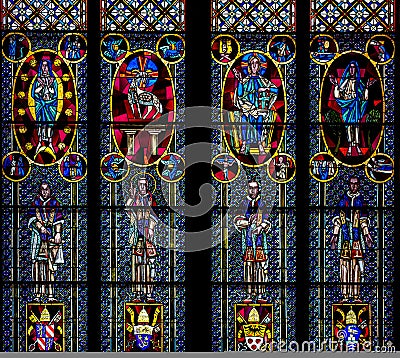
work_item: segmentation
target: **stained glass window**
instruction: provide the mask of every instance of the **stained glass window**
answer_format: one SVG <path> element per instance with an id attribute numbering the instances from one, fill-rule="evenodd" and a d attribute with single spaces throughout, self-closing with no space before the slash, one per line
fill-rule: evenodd
<path id="1" fill-rule="evenodd" d="M 312 288 L 310 298 L 311 311 L 310 336 L 319 345 L 324 341 L 337 341 L 343 349 L 354 350 L 389 345 L 393 342 L 394 226 L 394 78 L 394 36 L 393 1 L 342 2 L 340 9 L 336 1 L 312 2 L 313 12 L 312 29 L 316 31 L 312 35 L 310 49 L 310 114 L 311 118 L 310 193 L 310 263 Z M 335 30 L 326 35 L 325 30 Z M 361 32 L 348 34 L 344 31 Z"/>
<path id="2" fill-rule="evenodd" d="M 395 243 L 396 191 L 396 94 L 396 0 L 280 0 L 212 0 L 206 3 L 197 0 L 101 0 L 89 5 L 87 0 L 0 0 L 0 29 L 2 36 L 1 136 L 2 150 L 2 265 L 0 302 L 1 346 L 3 351 L 54 352 L 84 351 L 125 352 L 179 352 L 206 347 L 216 351 L 270 351 L 301 346 L 303 339 L 320 350 L 366 350 L 392 346 L 399 337 L 395 302 L 400 293 L 396 283 Z M 198 193 L 203 205 L 204 193 L 195 186 L 210 177 L 212 204 L 209 213 L 197 218 L 197 206 L 187 205 Z M 196 150 L 202 150 L 211 162 L 199 163 Z M 206 226 L 209 218 L 212 230 L 195 230 Z M 211 106 L 206 108 L 184 108 L 189 105 Z"/>
<path id="3" fill-rule="evenodd" d="M 185 43 L 183 29 L 183 3 L 179 1 L 167 1 L 154 4 L 149 1 L 123 1 L 117 2 L 103 1 L 102 26 L 104 30 L 101 41 L 101 114 L 101 133 L 102 261 L 102 310 L 104 317 L 102 321 L 102 351 L 184 351 L 184 257 L 183 252 L 184 238 L 184 217 L 180 208 L 184 191 L 184 142 L 182 110 L 184 106 Z M 126 30 L 130 32 L 107 32 L 110 30 Z"/>
<path id="4" fill-rule="evenodd" d="M 2 64 L 2 188 L 3 195 L 2 236 L 3 268 L 2 272 L 3 322 L 3 350 L 39 352 L 46 351 L 82 351 L 87 349 L 87 181 L 87 91 L 86 34 L 74 31 L 86 29 L 85 3 L 81 1 L 65 1 L 61 3 L 50 1 L 41 2 L 3 1 L 2 26 L 3 59 Z M 46 30 L 46 33 L 26 31 L 32 29 Z"/>
<path id="5" fill-rule="evenodd" d="M 294 339 L 295 329 L 295 211 L 295 93 L 294 89 L 296 44 L 294 34 L 294 1 L 272 2 L 267 1 L 247 2 L 213 1 L 213 37 L 211 47 L 213 62 L 212 66 L 214 123 L 212 174 L 214 187 L 217 192 L 217 208 L 212 215 L 214 224 L 212 280 L 213 284 L 213 350 L 263 351 L 273 349 L 272 341 Z M 281 30 L 289 33 L 279 34 Z"/>

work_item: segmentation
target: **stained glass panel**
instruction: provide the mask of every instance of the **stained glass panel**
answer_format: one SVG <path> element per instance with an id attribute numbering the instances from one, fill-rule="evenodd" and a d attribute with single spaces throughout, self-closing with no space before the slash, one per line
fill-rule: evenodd
<path id="1" fill-rule="evenodd" d="M 64 0 L 60 1 L 50 0 L 39 0 L 35 1 L 21 0 L 2 0 L 1 13 L 1 30 L 56 30 L 85 31 L 87 28 L 87 7 L 86 0 Z"/>
<path id="2" fill-rule="evenodd" d="M 213 252 L 212 256 L 213 314 L 213 351 L 268 351 L 276 348 L 273 342 L 295 339 L 295 283 L 296 279 L 295 270 L 295 173 L 296 169 L 295 150 L 295 38 L 289 35 L 245 34 L 216 34 L 212 41 L 213 115 L 213 152 L 212 171 L 216 202 L 213 214 Z"/>
<path id="3" fill-rule="evenodd" d="M 212 31 L 217 32 L 272 32 L 290 32 L 295 31 L 295 0 L 290 0 L 277 1 L 263 0 L 252 1 L 246 0 L 212 0 Z"/>
<path id="4" fill-rule="evenodd" d="M 5 259 L 3 269 L 3 307 L 7 308 L 3 319 L 4 331 L 3 351 L 81 351 L 87 349 L 87 204 L 86 179 L 87 169 L 86 68 L 86 39 L 84 35 L 75 33 L 61 34 L 54 33 L 40 34 L 8 32 L 3 34 L 2 139 L 3 241 L 2 248 Z"/>
<path id="5" fill-rule="evenodd" d="M 184 16 L 184 0 L 166 0 L 162 1 L 142 0 L 101 0 L 101 9 L 102 13 L 101 28 L 104 31 L 140 31 L 163 32 L 179 32 L 184 31 L 184 25 L 185 21 Z"/>
<path id="6" fill-rule="evenodd" d="M 187 302 L 196 283 L 186 275 L 185 263 L 193 257 L 185 254 L 191 233 L 187 233 L 185 195 L 191 184 L 185 178 L 185 129 L 185 98 L 199 94 L 184 82 L 196 71 L 203 75 L 204 65 L 185 57 L 185 45 L 203 46 L 185 31 L 185 0 L 102 0 L 94 5 L 97 25 L 89 31 L 100 58 L 89 65 L 99 68 L 91 83 L 100 83 L 99 89 L 88 88 L 87 0 L 1 0 L 0 24 L 2 35 L 2 127 L 1 132 L 2 154 L 2 350 L 40 352 L 84 351 L 98 343 L 97 350 L 136 352 L 184 351 L 188 345 L 185 329 L 198 323 L 186 318 L 192 308 L 208 319 L 206 302 Z M 396 336 L 395 285 L 395 162 L 395 0 L 310 0 L 310 39 L 296 33 L 296 2 L 292 0 L 211 0 L 211 5 L 212 146 L 211 174 L 213 191 L 211 268 L 203 261 L 201 270 L 211 270 L 211 304 L 210 338 L 213 351 L 266 351 L 278 349 L 277 343 L 294 341 L 306 334 L 321 349 L 331 349 L 329 342 L 340 343 L 339 349 L 352 350 L 391 346 Z M 305 120 L 296 109 L 296 76 L 309 64 L 296 52 L 310 47 L 310 97 L 304 106 L 310 115 L 310 148 L 296 148 L 295 144 Z M 296 249 L 300 210 L 296 195 L 308 199 L 310 256 L 301 257 Z M 87 175 L 90 159 L 99 160 L 98 202 L 89 207 Z M 88 145 L 88 133 L 99 125 L 99 157 Z M 100 247 L 94 266 L 87 268 L 89 243 Z M 300 193 L 301 183 L 297 172 L 309 173 L 309 193 Z M 301 286 L 301 264 L 310 267 L 310 286 Z M 99 236 L 88 231 L 97 208 L 100 226 Z M 98 300 L 88 307 L 88 299 L 100 280 Z M 299 305 L 309 312 L 309 322 L 299 321 Z M 101 114 L 87 119 L 88 92 L 90 105 Z M 300 289 L 309 290 L 307 302 L 298 302 Z M 309 166 L 296 167 L 304 159 L 301 152 L 309 154 Z M 101 277 L 87 280 L 97 269 Z M 295 331 L 304 323 L 306 333 Z"/>
<path id="7" fill-rule="evenodd" d="M 311 0 L 311 31 L 322 32 L 336 31 L 339 32 L 379 32 L 394 31 L 395 18 L 394 13 L 394 0 L 365 0 L 361 1 L 355 0 L 347 0 L 343 1 L 335 0 Z"/>
<path id="8" fill-rule="evenodd" d="M 102 96 L 101 152 L 102 260 L 102 310 L 104 314 L 102 322 L 102 351 L 184 351 L 185 312 L 184 265 L 184 218 L 182 210 L 182 197 L 184 193 L 184 141 L 182 112 L 184 104 L 184 38 L 178 34 L 159 35 L 138 33 L 121 35 L 107 32 L 101 40 L 102 61 L 101 66 Z M 137 337 L 147 337 L 144 342 Z"/>
<path id="9" fill-rule="evenodd" d="M 337 34 L 331 36 L 320 34 L 311 39 L 310 87 L 311 115 L 310 197 L 311 213 L 310 221 L 311 315 L 311 338 L 318 344 L 329 339 L 337 341 L 349 350 L 362 349 L 391 344 L 393 340 L 393 302 L 393 284 L 394 204 L 393 200 L 394 184 L 394 82 L 394 41 L 391 35 Z"/>

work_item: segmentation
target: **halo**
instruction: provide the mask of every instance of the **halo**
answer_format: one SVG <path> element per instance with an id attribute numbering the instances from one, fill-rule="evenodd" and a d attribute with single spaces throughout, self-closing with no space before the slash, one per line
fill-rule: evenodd
<path id="1" fill-rule="evenodd" d="M 393 159 L 388 155 L 385 153 L 376 153 L 375 155 L 371 156 L 367 163 L 364 167 L 364 170 L 366 175 L 369 180 L 375 183 L 380 184 L 386 183 L 388 181 L 393 178 L 394 174 L 394 168 L 395 164 Z M 391 162 L 392 166 L 393 169 L 391 174 L 386 179 L 382 180 L 378 180 L 372 177 L 368 170 L 368 165 L 373 158 L 377 157 L 378 156 L 379 156 L 387 158 Z"/>
<path id="2" fill-rule="evenodd" d="M 245 52 L 241 60 L 241 66 L 245 74 L 248 75 L 249 73 L 248 66 L 249 68 L 249 60 L 256 56 L 260 62 L 260 74 L 262 77 L 265 73 L 268 66 L 268 56 L 264 53 L 260 51 L 256 50 L 251 50 L 253 51 Z"/>
<path id="3" fill-rule="evenodd" d="M 180 154 L 176 153 L 167 153 L 161 157 L 156 166 L 156 170 L 159 177 L 163 180 L 168 183 L 176 183 L 180 181 L 185 175 L 185 161 L 183 157 Z M 159 166 L 163 163 L 161 163 L 163 159 L 167 156 L 172 156 L 170 155 L 174 155 L 180 158 L 183 164 L 183 171 L 181 175 L 177 178 L 173 180 L 169 180 L 164 177 L 160 171 Z"/>
<path id="4" fill-rule="evenodd" d="M 114 64 L 121 62 L 125 59 L 130 51 L 130 47 L 129 42 L 126 38 L 126 37 L 121 34 L 115 33 L 109 33 L 102 37 L 102 39 L 100 41 L 100 53 L 103 60 L 109 63 Z M 104 43 L 104 41 L 109 37 L 111 37 L 118 38 L 125 41 L 127 48 L 126 52 L 122 58 L 116 61 L 108 58 L 103 54 L 102 47 Z"/>
<path id="5" fill-rule="evenodd" d="M 137 177 L 145 177 L 147 180 L 149 184 L 148 188 L 153 195 L 156 189 L 156 181 L 155 177 L 151 174 L 144 171 L 140 171 L 132 176 L 129 181 L 130 183 L 133 182 L 136 184 L 137 184 L 137 180 L 140 178 L 134 179 Z M 150 182 L 151 183 L 152 181 L 153 185 L 151 186 Z M 152 180 L 149 180 L 150 179 Z"/>
<path id="6" fill-rule="evenodd" d="M 267 47 L 267 52 L 272 60 L 273 61 L 280 65 L 285 65 L 291 63 L 296 57 L 296 52 L 297 48 L 296 47 L 296 43 L 292 36 L 291 36 L 287 34 L 283 35 L 274 35 L 269 41 Z M 292 57 L 289 60 L 280 62 L 276 60 L 273 58 L 272 57 L 270 53 L 271 47 L 271 43 L 278 38 L 287 38 L 291 40 L 294 48 L 294 53 Z"/>

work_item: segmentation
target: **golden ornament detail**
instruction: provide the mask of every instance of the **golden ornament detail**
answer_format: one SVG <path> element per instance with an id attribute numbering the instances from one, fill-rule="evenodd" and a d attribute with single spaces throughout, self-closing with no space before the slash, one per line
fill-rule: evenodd
<path id="1" fill-rule="evenodd" d="M 18 129 L 18 131 L 22 134 L 23 134 L 27 132 L 27 130 L 26 126 L 20 126 Z"/>

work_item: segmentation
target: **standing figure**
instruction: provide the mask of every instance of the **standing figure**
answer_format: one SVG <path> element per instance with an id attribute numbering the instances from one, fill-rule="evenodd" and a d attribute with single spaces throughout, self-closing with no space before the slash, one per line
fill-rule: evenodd
<path id="1" fill-rule="evenodd" d="M 157 205 L 148 187 L 148 180 L 146 176 L 142 176 L 137 181 L 136 187 L 134 187 L 134 180 L 131 181 L 130 195 L 126 205 L 126 209 L 130 218 L 129 242 L 132 246 L 132 275 L 134 298 L 134 302 L 139 302 L 142 295 L 149 302 L 154 302 L 153 295 L 153 284 L 155 273 L 155 263 L 157 252 L 153 240 L 156 227 L 158 221 L 151 208 Z"/>
<path id="2" fill-rule="evenodd" d="M 262 297 L 266 290 L 264 283 L 268 281 L 267 268 L 268 270 L 268 261 L 266 235 L 269 231 L 271 227 L 271 223 L 267 219 L 266 207 L 260 197 L 259 183 L 255 180 L 248 181 L 248 195 L 243 204 L 243 208 L 247 208 L 245 214 L 234 217 L 234 224 L 236 228 L 242 235 L 242 243 L 244 247 L 244 254 L 243 258 L 244 264 L 244 281 L 247 285 L 247 290 L 248 296 L 244 302 L 247 303 L 252 303 L 252 296 L 256 296 L 257 302 L 262 303 L 267 303 Z"/>
<path id="3" fill-rule="evenodd" d="M 18 165 L 17 163 L 18 169 L 18 175 L 19 177 L 23 177 L 25 174 L 24 165 L 22 156 L 20 156 L 18 160 Z"/>
<path id="4" fill-rule="evenodd" d="M 351 61 L 343 73 L 339 83 L 334 75 L 330 74 L 330 81 L 334 88 L 333 92 L 337 103 L 341 109 L 342 119 L 346 126 L 347 134 L 347 138 L 349 145 L 346 156 L 352 156 L 354 147 L 358 156 L 363 154 L 360 148 L 360 130 L 359 126 L 362 119 L 366 112 L 368 101 L 368 94 L 369 88 L 377 79 L 368 79 L 366 86 L 363 82 L 362 83 L 360 69 L 357 61 Z"/>
<path id="5" fill-rule="evenodd" d="M 17 44 L 17 40 L 15 34 L 11 34 L 13 35 L 10 35 L 9 46 L 9 58 L 12 60 L 16 60 Z"/>
<path id="6" fill-rule="evenodd" d="M 287 171 L 289 167 L 289 163 L 283 159 L 286 159 L 282 156 L 278 156 L 273 159 L 275 168 L 276 176 L 277 179 L 280 180 L 286 180 L 287 178 Z"/>
<path id="7" fill-rule="evenodd" d="M 32 85 L 32 96 L 35 102 L 35 110 L 36 120 L 38 123 L 38 131 L 39 141 L 37 146 L 36 153 L 49 147 L 55 157 L 55 152 L 52 144 L 53 128 L 57 116 L 58 94 L 58 85 L 55 77 L 52 71 L 52 62 L 48 59 L 44 59 L 40 62 L 37 76 Z"/>
<path id="8" fill-rule="evenodd" d="M 55 273 L 58 269 L 58 265 L 64 263 L 61 232 L 64 221 L 59 202 L 56 198 L 51 196 L 51 190 L 48 183 L 44 182 L 40 185 L 38 196 L 35 199 L 29 212 L 29 220 L 28 225 L 32 232 L 31 241 L 32 278 L 35 283 L 35 300 L 38 301 L 42 298 L 46 298 L 50 301 L 55 301 L 54 296 L 53 282 L 55 281 Z"/>
<path id="9" fill-rule="evenodd" d="M 69 157 L 68 154 L 65 158 L 63 165 L 63 173 L 64 177 L 69 178 L 70 176 L 70 164 Z"/>
<path id="10" fill-rule="evenodd" d="M 17 167 L 17 163 L 15 158 L 12 154 L 11 164 L 9 165 L 11 166 L 10 171 L 10 176 L 18 176 L 18 172 L 16 171 Z"/>
<path id="11" fill-rule="evenodd" d="M 235 69 L 233 71 L 239 83 L 235 93 L 235 106 L 240 110 L 241 119 L 244 124 L 242 128 L 242 145 L 240 151 L 241 154 L 247 154 L 250 144 L 257 144 L 259 149 L 259 154 L 264 156 L 265 152 L 262 142 L 264 139 L 266 146 L 270 145 L 271 138 L 268 134 L 266 139 L 263 133 L 263 125 L 266 123 L 271 125 L 275 122 L 276 112 L 273 107 L 278 95 L 278 88 L 272 82 L 260 75 L 261 63 L 259 56 L 255 53 L 248 61 L 248 67 L 245 71 L 246 77 L 242 78 L 242 73 Z"/>
<path id="12" fill-rule="evenodd" d="M 319 175 L 321 180 L 327 180 L 329 177 L 329 170 L 328 163 L 325 161 L 320 161 L 319 164 Z"/>
<path id="13" fill-rule="evenodd" d="M 78 178 L 79 176 L 79 178 L 83 176 L 83 165 L 81 160 L 79 156 L 77 154 L 76 159 L 76 174 Z"/>
<path id="14" fill-rule="evenodd" d="M 336 250 L 337 244 L 340 255 L 340 272 L 341 290 L 344 298 L 342 302 L 346 302 L 350 299 L 359 301 L 360 284 L 363 280 L 364 268 L 364 257 L 365 243 L 368 247 L 372 247 L 372 239 L 368 229 L 369 222 L 365 203 L 363 197 L 359 191 L 360 185 L 360 181 L 358 177 L 351 177 L 349 180 L 349 190 L 343 194 L 338 204 L 333 221 L 334 226 L 333 233 L 331 240 L 331 248 Z"/>
<path id="15" fill-rule="evenodd" d="M 81 58 L 81 52 L 80 54 L 81 46 L 77 36 L 68 36 L 65 42 L 65 47 L 64 45 L 65 51 L 65 57 L 68 59 L 73 60 L 77 60 Z"/>

